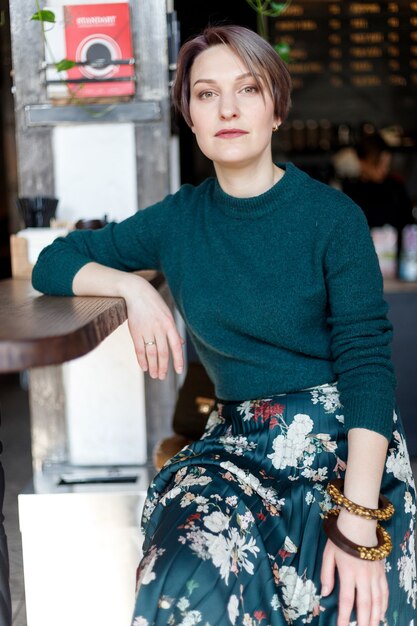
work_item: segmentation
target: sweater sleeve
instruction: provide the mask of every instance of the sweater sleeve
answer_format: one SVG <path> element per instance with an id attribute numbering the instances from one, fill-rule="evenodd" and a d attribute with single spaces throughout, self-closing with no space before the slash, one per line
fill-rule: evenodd
<path id="1" fill-rule="evenodd" d="M 80 230 L 71 232 L 65 237 L 58 238 L 50 245 L 43 249 L 35 265 L 32 275 L 32 283 L 35 289 L 51 295 L 74 295 L 72 287 L 74 276 L 86 264 L 93 261 L 112 268 L 125 271 L 132 271 L 144 269 L 160 269 L 159 252 L 164 229 L 163 224 L 165 211 L 170 202 L 170 195 L 165 200 L 135 214 L 119 223 L 113 222 L 98 230 Z"/>
<path id="2" fill-rule="evenodd" d="M 356 427 L 366 428 L 377 432 L 391 440 L 393 415 L 395 404 L 395 379 L 391 357 L 392 326 L 387 317 L 388 306 L 383 297 L 383 283 L 378 261 L 365 217 L 359 207 L 352 203 L 348 208 L 348 215 L 333 229 L 325 260 L 325 271 L 328 295 L 329 313 L 327 321 L 331 331 L 331 348 L 344 414 L 346 430 Z"/>

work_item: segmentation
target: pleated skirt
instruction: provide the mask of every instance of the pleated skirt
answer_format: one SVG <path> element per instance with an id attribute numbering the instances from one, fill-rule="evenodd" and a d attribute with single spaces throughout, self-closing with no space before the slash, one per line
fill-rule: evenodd
<path id="1" fill-rule="evenodd" d="M 279 626 L 309 624 L 317 626 L 337 626 L 339 584 L 337 576 L 333 592 L 327 597 L 321 596 L 320 577 L 323 551 L 327 540 L 322 528 L 322 518 L 334 505 L 325 490 L 329 479 L 344 477 L 347 455 L 347 436 L 343 426 L 344 418 L 336 384 L 327 384 L 298 392 L 243 402 L 218 402 L 201 439 L 182 450 L 165 465 L 150 485 L 143 513 L 144 555 L 138 568 L 137 589 L 133 626 Z M 384 563 L 390 591 L 386 626 L 417 626 L 417 591 L 415 547 L 416 493 L 401 418 L 394 412 L 392 437 L 388 449 L 381 490 L 394 504 L 396 512 L 391 520 L 382 523 L 393 539 L 393 550 Z M 353 610 L 350 625 L 356 625 L 356 616 Z"/>

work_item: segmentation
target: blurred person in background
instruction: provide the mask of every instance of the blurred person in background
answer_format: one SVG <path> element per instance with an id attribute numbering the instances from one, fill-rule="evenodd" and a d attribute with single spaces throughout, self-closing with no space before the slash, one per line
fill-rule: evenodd
<path id="1" fill-rule="evenodd" d="M 413 216 L 413 204 L 403 180 L 398 175 L 390 173 L 392 155 L 388 146 L 380 134 L 376 133 L 365 137 L 355 148 L 358 162 L 357 171 L 357 177 L 347 177 L 343 179 L 342 186 L 343 191 L 358 205 L 362 208 L 368 222 L 370 229 L 383 226 L 388 224 L 394 227 L 398 233 L 397 250 L 397 258 L 400 254 L 402 241 L 402 231 L 406 225 L 415 223 Z"/>

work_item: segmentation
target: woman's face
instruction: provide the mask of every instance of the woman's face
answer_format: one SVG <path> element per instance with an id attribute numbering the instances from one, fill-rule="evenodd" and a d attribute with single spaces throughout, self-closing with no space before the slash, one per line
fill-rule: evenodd
<path id="1" fill-rule="evenodd" d="M 202 152 L 218 166 L 245 166 L 266 159 L 271 160 L 271 135 L 273 125 L 281 121 L 274 116 L 274 104 L 266 84 L 261 92 L 243 62 L 228 46 L 221 44 L 212 47 L 199 54 L 192 65 L 190 76 L 190 114 L 192 121 L 192 129 Z"/>

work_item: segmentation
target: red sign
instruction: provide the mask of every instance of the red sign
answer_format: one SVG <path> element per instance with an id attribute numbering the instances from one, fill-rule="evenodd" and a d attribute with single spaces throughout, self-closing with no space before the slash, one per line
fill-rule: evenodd
<path id="1" fill-rule="evenodd" d="M 129 7 L 128 3 L 116 3 L 112 4 L 80 5 L 68 5 L 64 7 L 66 48 L 66 55 L 69 60 L 76 61 L 79 65 L 67 71 L 68 86 L 71 92 L 76 94 L 77 98 L 92 98 L 131 95 L 135 92 L 132 42 Z"/>

